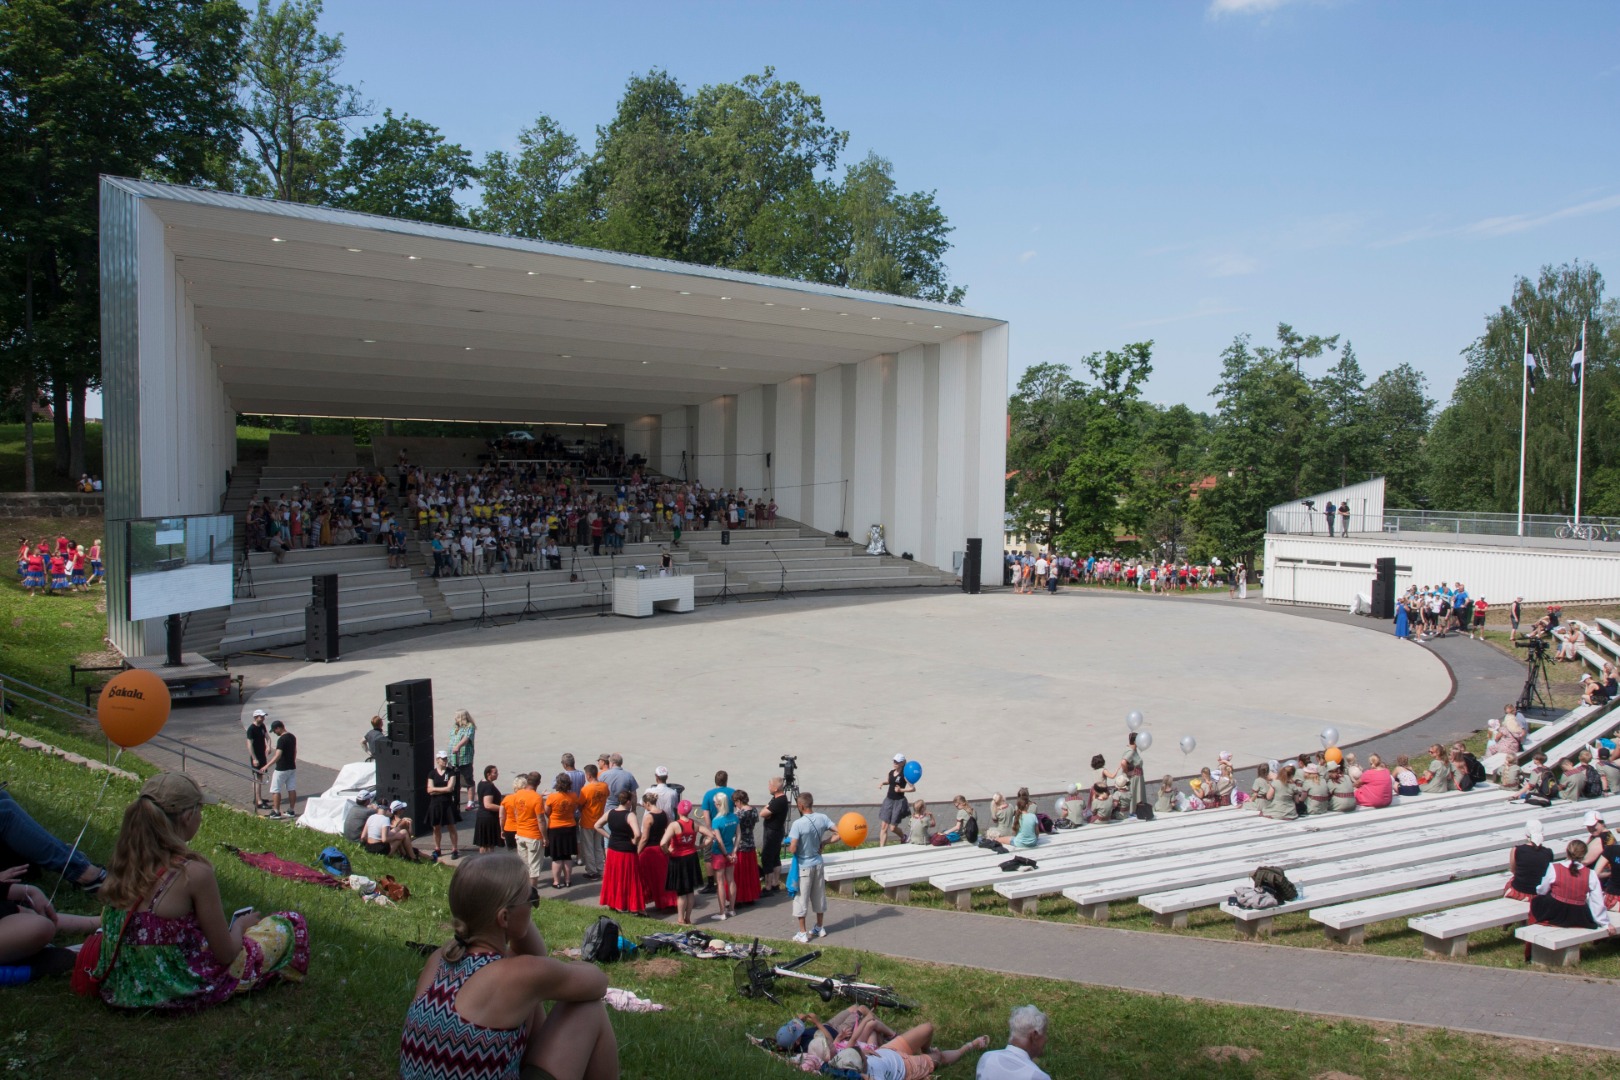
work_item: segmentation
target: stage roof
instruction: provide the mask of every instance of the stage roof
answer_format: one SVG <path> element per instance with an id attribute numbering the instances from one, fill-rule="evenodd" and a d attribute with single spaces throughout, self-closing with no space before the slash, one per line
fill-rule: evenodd
<path id="1" fill-rule="evenodd" d="M 135 195 L 165 224 L 164 237 L 234 409 L 244 413 L 528 422 L 624 422 L 748 389 L 1001 325 L 1003 321 L 943 304 L 345 211 L 111 177 L 105 181 Z"/>

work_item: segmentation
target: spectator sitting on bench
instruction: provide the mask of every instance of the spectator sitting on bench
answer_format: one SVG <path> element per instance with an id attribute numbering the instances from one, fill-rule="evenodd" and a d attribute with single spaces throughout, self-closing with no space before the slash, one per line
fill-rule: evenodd
<path id="1" fill-rule="evenodd" d="M 1580 678 L 1583 693 L 1582 698 L 1583 705 L 1594 706 L 1607 705 L 1611 699 L 1606 683 L 1593 679 L 1590 674 L 1583 673 Z"/>

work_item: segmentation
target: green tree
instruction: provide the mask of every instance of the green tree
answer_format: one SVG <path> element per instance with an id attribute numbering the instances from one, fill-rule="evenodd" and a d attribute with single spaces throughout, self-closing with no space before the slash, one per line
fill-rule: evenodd
<path id="1" fill-rule="evenodd" d="M 481 205 L 471 211 L 471 223 L 478 228 L 513 236 L 569 242 L 579 236 L 582 224 L 571 187 L 583 163 L 578 141 L 547 116 L 543 115 L 519 134 L 517 153 L 496 151 L 486 155 L 481 169 L 482 189 Z"/>
<path id="2" fill-rule="evenodd" d="M 1074 440 L 1074 448 L 1060 482 L 1065 510 L 1064 525 L 1057 539 L 1060 547 L 1086 551 L 1114 548 L 1125 517 L 1124 508 L 1131 495 L 1136 433 L 1142 423 L 1145 407 L 1140 399 L 1140 388 L 1151 373 L 1151 341 L 1126 345 L 1122 349 L 1090 354 L 1084 362 L 1091 379 L 1082 399 L 1081 424 Z"/>
<path id="3" fill-rule="evenodd" d="M 1007 507 L 1017 531 L 1041 543 L 1051 543 L 1066 526 L 1063 480 L 1083 427 L 1084 389 L 1065 364 L 1036 364 L 1025 370 L 1009 403 Z"/>
<path id="4" fill-rule="evenodd" d="M 1427 379 L 1411 365 L 1403 363 L 1379 376 L 1368 389 L 1366 396 L 1365 446 L 1370 454 L 1370 474 L 1384 476 L 1386 480 L 1385 506 L 1392 508 L 1424 507 L 1427 501 L 1424 489 L 1424 454 L 1436 402 L 1427 396 Z"/>
<path id="5" fill-rule="evenodd" d="M 321 0 L 285 0 L 273 8 L 267 0 L 260 0 L 245 39 L 240 102 L 246 154 L 237 180 L 242 191 L 294 202 L 317 202 L 328 189 L 330 176 L 337 167 L 343 148 L 343 124 L 371 112 L 354 87 L 337 81 L 344 52 L 341 36 L 323 35 L 316 26 L 322 10 Z"/>
<path id="6" fill-rule="evenodd" d="M 8 382 L 30 404 L 44 385 L 57 405 L 58 466 L 71 475 L 84 471 L 83 411 L 86 392 L 100 380 L 99 319 L 98 178 L 102 173 L 193 183 L 217 179 L 219 164 L 229 157 L 235 122 L 233 83 L 245 16 L 233 0 L 12 0 L 0 5 L 0 207 L 0 349 Z M 32 482 L 31 453 L 24 470 Z"/>
<path id="7" fill-rule="evenodd" d="M 871 153 L 848 171 L 835 199 L 840 228 L 833 230 L 835 246 L 833 284 L 959 305 L 965 299 L 965 288 L 949 284 L 943 261 L 952 229 L 931 191 L 898 195 L 889 161 Z"/>
<path id="8" fill-rule="evenodd" d="M 456 200 L 457 193 L 466 190 L 478 173 L 468 152 L 458 144 L 448 143 L 435 126 L 408 116 L 396 117 L 386 109 L 381 122 L 366 128 L 343 149 L 339 163 L 322 185 L 321 200 L 331 206 L 389 216 L 452 225 L 464 225 L 468 219 Z"/>
<path id="9" fill-rule="evenodd" d="M 1342 486 L 1368 478 L 1371 461 L 1369 446 L 1367 389 L 1364 375 L 1350 343 L 1346 342 L 1337 362 L 1320 378 L 1315 381 L 1315 389 L 1321 403 L 1323 424 L 1316 430 L 1313 442 L 1311 476 L 1318 478 L 1315 485 L 1325 489 Z"/>
<path id="10" fill-rule="evenodd" d="M 1513 512 L 1518 506 L 1520 425 L 1526 329 L 1531 349 L 1545 369 L 1538 388 L 1529 396 L 1524 499 L 1526 513 L 1572 514 L 1578 400 L 1568 363 L 1579 342 L 1583 320 L 1588 323 L 1585 440 L 1587 474 L 1602 477 L 1619 463 L 1620 430 L 1612 403 L 1619 390 L 1610 344 L 1612 307 L 1603 303 L 1603 279 L 1595 267 L 1578 261 L 1558 267 L 1544 266 L 1535 280 L 1517 279 L 1509 302 L 1487 317 L 1484 333 L 1464 350 L 1465 370 L 1430 435 L 1427 458 L 1428 489 L 1434 504 L 1445 509 Z"/>
<path id="11" fill-rule="evenodd" d="M 1178 554 L 1191 537 L 1191 513 L 1208 448 L 1209 432 L 1208 418 L 1179 403 L 1167 409 L 1152 409 L 1144 418 L 1132 467 L 1133 479 L 1123 509 L 1125 524 L 1137 532 L 1146 548 L 1165 558 Z"/>

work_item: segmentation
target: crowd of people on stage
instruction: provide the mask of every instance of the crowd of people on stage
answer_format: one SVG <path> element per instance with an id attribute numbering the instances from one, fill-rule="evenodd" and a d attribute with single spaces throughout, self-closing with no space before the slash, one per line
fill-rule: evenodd
<path id="1" fill-rule="evenodd" d="M 1397 601 L 1395 616 L 1395 636 L 1420 642 L 1459 633 L 1482 640 L 1490 606 L 1484 597 L 1471 597 L 1462 582 L 1448 584 L 1442 581 L 1439 585 L 1411 586 Z M 1509 608 L 1510 627 L 1516 637 L 1522 609 L 1522 598 L 1517 598 Z"/>
<path id="2" fill-rule="evenodd" d="M 1239 562 L 1227 568 L 1217 556 L 1206 563 L 1196 564 L 1183 560 L 1154 560 L 1093 554 L 1083 558 L 1075 554 L 1008 550 L 1005 554 L 1008 583 L 1019 593 L 1055 592 L 1060 585 L 1077 584 L 1121 586 L 1155 594 L 1195 592 L 1225 585 L 1235 588 L 1239 580 L 1247 581 L 1247 569 Z"/>
<path id="3" fill-rule="evenodd" d="M 104 583 L 102 541 L 98 537 L 87 547 L 63 534 L 52 541 L 44 537 L 32 544 L 26 537 L 19 537 L 17 555 L 17 574 L 19 581 L 31 597 L 41 594 L 54 595 L 88 591 L 92 586 Z"/>

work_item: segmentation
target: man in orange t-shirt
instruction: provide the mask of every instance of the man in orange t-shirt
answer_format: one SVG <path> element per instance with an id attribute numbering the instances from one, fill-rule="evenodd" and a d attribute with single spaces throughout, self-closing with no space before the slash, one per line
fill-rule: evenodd
<path id="1" fill-rule="evenodd" d="M 514 791 L 506 796 L 501 803 L 507 829 L 515 834 L 518 852 L 527 865 L 532 884 L 538 884 L 543 872 L 543 851 L 539 818 L 542 807 L 540 796 L 533 789 L 530 778 L 520 773 L 515 781 Z"/>
<path id="2" fill-rule="evenodd" d="M 588 763 L 584 768 L 585 782 L 580 791 L 583 802 L 580 821 L 580 859 L 584 876 L 594 878 L 599 877 L 603 866 L 603 837 L 596 829 L 596 824 L 605 812 L 609 791 L 608 785 L 599 780 L 597 766 Z"/>

